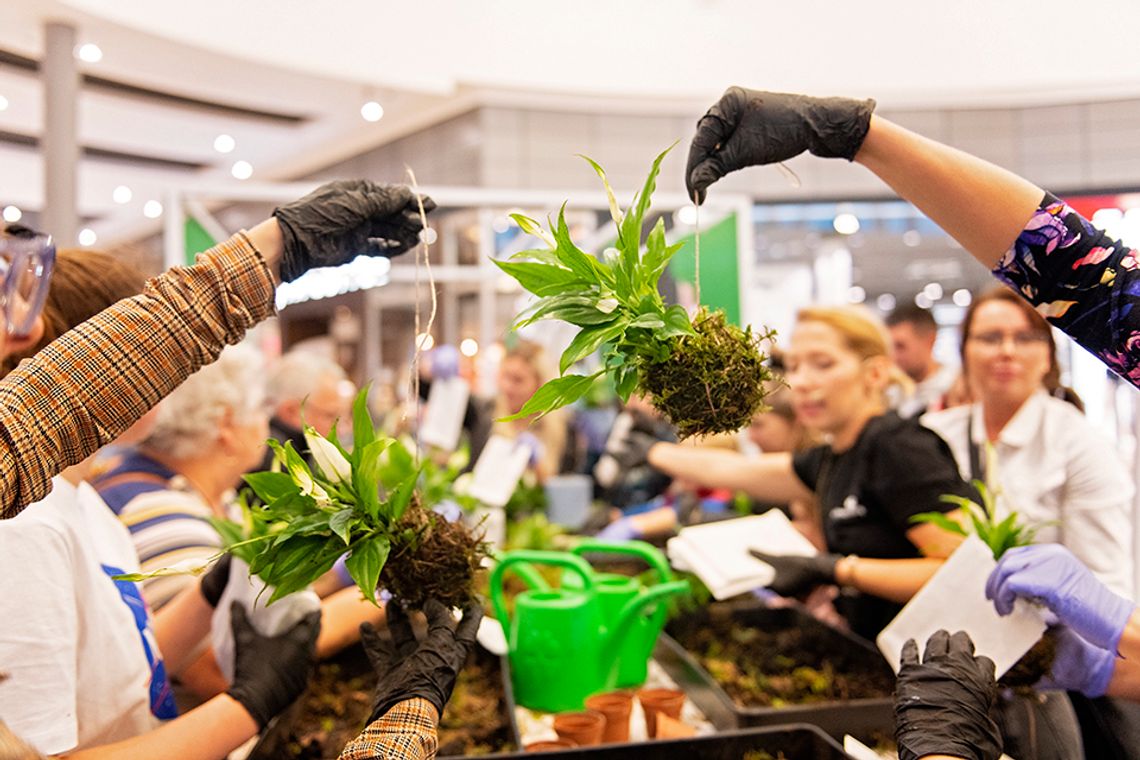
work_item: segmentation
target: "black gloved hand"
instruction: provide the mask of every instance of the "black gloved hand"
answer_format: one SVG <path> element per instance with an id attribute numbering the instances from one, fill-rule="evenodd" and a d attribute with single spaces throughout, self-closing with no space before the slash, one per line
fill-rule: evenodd
<path id="1" fill-rule="evenodd" d="M 686 172 L 686 184 L 690 198 L 695 196 L 703 203 L 707 187 L 730 172 L 750 166 L 784 161 L 806 151 L 825 158 L 840 157 L 852 160 L 860 148 L 868 130 L 875 101 L 843 98 L 818 98 L 795 94 L 775 93 L 730 87 L 699 121 L 690 149 Z"/>
<path id="2" fill-rule="evenodd" d="M 417 642 L 405 613 L 395 599 L 387 605 L 387 623 L 392 642 L 382 639 L 370 622 L 361 625 L 361 640 L 370 661 L 379 678 L 374 697 L 370 723 L 387 713 L 397 703 L 417 697 L 426 699 L 433 704 L 440 716 L 453 690 L 458 673 L 465 664 L 483 614 L 480 604 L 473 601 L 462 608 L 463 618 L 453 630 L 451 612 L 437 600 L 429 599 L 423 608 L 428 622 L 428 634 L 422 642 Z"/>
<path id="3" fill-rule="evenodd" d="M 835 583 L 835 568 L 841 556 L 833 554 L 819 554 L 814 556 L 772 555 L 752 549 L 748 552 L 754 557 L 772 566 L 776 574 L 774 579 L 767 587 L 781 596 L 798 596 L 809 592 L 816 586 Z"/>
<path id="4" fill-rule="evenodd" d="M 232 627 L 234 638 L 234 679 L 227 693 L 245 707 L 261 729 L 276 715 L 286 708 L 303 692 L 316 665 L 315 645 L 320 629 L 321 614 L 319 610 L 311 612 L 282 634 L 275 636 L 263 636 L 250 623 L 245 608 L 236 602 L 231 607 Z"/>
<path id="5" fill-rule="evenodd" d="M 974 760 L 995 760 L 1002 755 L 1002 740 L 997 726 L 989 716 L 996 693 L 995 665 L 988 657 L 974 655 L 974 645 L 966 633 L 961 631 L 951 635 L 941 629 L 932 635 L 927 642 L 923 662 L 919 664 L 917 643 L 912 639 L 903 646 L 896 690 L 896 737 L 900 760 L 915 760 L 931 754 L 946 755 Z"/>
<path id="6" fill-rule="evenodd" d="M 280 269 L 282 282 L 290 282 L 312 268 L 340 265 L 361 254 L 394 257 L 416 246 L 422 225 L 415 193 L 405 186 L 380 184 L 367 180 L 341 180 L 325 184 L 299 200 L 275 209 L 273 213 L 281 228 L 284 249 Z M 435 208 L 435 202 L 423 196 L 424 211 L 429 212 Z"/>
<path id="7" fill-rule="evenodd" d="M 228 583 L 232 556 L 227 552 L 213 564 L 202 577 L 199 586 L 200 590 L 207 603 L 215 609 Z"/>

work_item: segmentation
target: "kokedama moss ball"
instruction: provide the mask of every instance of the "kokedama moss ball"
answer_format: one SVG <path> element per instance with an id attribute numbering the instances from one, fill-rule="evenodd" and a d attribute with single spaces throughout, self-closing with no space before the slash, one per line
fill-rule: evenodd
<path id="1" fill-rule="evenodd" d="M 409 609 L 420 609 L 428 598 L 433 597 L 450 607 L 459 607 L 475 597 L 475 584 L 477 573 L 481 572 L 482 560 L 488 553 L 488 546 L 461 521 L 450 522 L 434 512 L 425 510 L 414 501 L 393 532 L 389 557 L 381 571 L 379 584 Z"/>
<path id="2" fill-rule="evenodd" d="M 676 339 L 670 357 L 662 362 L 644 361 L 639 368 L 639 386 L 651 394 L 653 405 L 676 427 L 681 438 L 737 431 L 749 423 L 753 415 L 762 410 L 766 381 L 772 380 L 772 373 L 764 363 L 766 357 L 759 349 L 760 341 L 771 337 L 771 333 L 758 336 L 726 321 L 724 313 L 701 310 L 692 321 L 696 335 L 685 335 Z"/>

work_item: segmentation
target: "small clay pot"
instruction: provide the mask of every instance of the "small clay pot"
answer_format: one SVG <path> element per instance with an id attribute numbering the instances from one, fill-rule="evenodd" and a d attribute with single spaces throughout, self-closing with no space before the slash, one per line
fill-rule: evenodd
<path id="1" fill-rule="evenodd" d="M 605 716 L 606 724 L 602 739 L 603 743 L 625 742 L 629 740 L 630 726 L 630 718 L 633 701 L 633 693 L 626 691 L 615 691 L 592 696 L 586 699 L 585 704 L 586 708 L 600 712 Z"/>
<path id="2" fill-rule="evenodd" d="M 548 752 L 577 747 L 576 743 L 570 740 L 561 739 L 539 741 L 529 744 L 524 747 L 524 752 Z"/>
<path id="3" fill-rule="evenodd" d="M 637 692 L 638 698 L 644 710 L 647 732 L 650 739 L 656 737 L 657 733 L 656 719 L 659 712 L 678 720 L 685 700 L 684 692 L 674 689 L 654 688 L 656 689 L 644 689 Z"/>
<path id="4" fill-rule="evenodd" d="M 603 713 L 592 710 L 587 710 L 580 712 L 562 713 L 554 716 L 554 729 L 560 738 L 571 740 L 579 746 L 597 745 L 601 743 L 606 724 L 606 719 Z"/>
<path id="5" fill-rule="evenodd" d="M 681 721 L 671 717 L 667 714 L 663 712 L 657 714 L 656 719 L 656 738 L 661 739 L 670 739 L 687 738 L 695 736 L 696 732 L 695 728 Z"/>

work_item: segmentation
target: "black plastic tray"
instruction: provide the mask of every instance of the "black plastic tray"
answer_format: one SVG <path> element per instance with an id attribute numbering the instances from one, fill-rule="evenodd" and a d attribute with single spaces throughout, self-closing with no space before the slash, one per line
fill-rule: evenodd
<path id="1" fill-rule="evenodd" d="M 818 727 L 840 741 L 845 733 L 863 740 L 894 735 L 893 697 L 858 699 L 778 707 L 740 707 L 698 661 L 667 633 L 660 636 L 654 657 L 694 703 L 718 729 L 805 723 Z M 720 613 L 730 615 L 735 624 L 772 630 L 784 630 L 792 627 L 813 629 L 826 639 L 829 653 L 848 663 L 855 662 L 873 672 L 881 669 L 885 676 L 891 671 L 876 648 L 861 638 L 837 630 L 823 624 L 797 608 L 769 608 L 757 605 L 728 605 L 721 608 Z M 665 631 L 675 633 L 706 624 L 709 618 L 707 609 L 674 619 L 667 626 Z"/>
<path id="2" fill-rule="evenodd" d="M 786 725 L 784 726 L 755 728 L 725 732 L 695 738 L 604 745 L 593 747 L 561 750 L 547 753 L 517 753 L 488 756 L 496 758 L 582 758 L 586 760 L 690 760 L 695 757 L 704 760 L 740 760 L 748 751 L 765 751 L 775 757 L 782 753 L 786 760 L 850 760 L 850 756 L 836 742 L 813 725 Z"/>

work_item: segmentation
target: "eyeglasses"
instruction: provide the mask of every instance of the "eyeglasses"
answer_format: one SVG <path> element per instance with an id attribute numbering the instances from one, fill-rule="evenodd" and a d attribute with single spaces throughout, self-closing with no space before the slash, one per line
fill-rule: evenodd
<path id="1" fill-rule="evenodd" d="M 41 312 L 46 298 L 57 251 L 50 236 L 16 225 L 10 225 L 0 236 L 0 299 L 7 325 L 8 336 L 24 337 L 28 335 Z"/>
<path id="2" fill-rule="evenodd" d="M 1032 346 L 1046 344 L 1049 336 L 1041 332 L 1029 331 L 1022 331 L 1014 333 L 1006 333 L 999 331 L 992 331 L 983 333 L 971 334 L 968 339 L 988 348 L 998 348 L 1005 344 L 1007 339 L 1012 341 L 1016 349 L 1024 349 Z"/>

